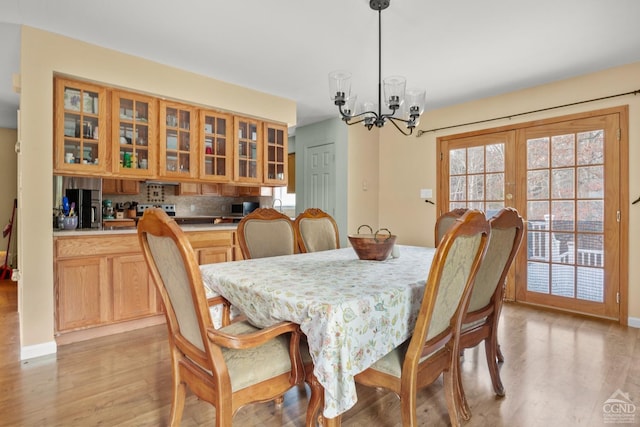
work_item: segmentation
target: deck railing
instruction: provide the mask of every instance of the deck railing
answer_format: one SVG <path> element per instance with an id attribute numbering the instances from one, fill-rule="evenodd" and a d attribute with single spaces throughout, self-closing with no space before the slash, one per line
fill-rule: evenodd
<path id="1" fill-rule="evenodd" d="M 544 220 L 530 220 L 527 222 L 528 226 L 528 259 L 532 261 L 538 261 L 555 262 L 565 264 L 576 264 L 581 266 L 598 267 L 604 267 L 604 253 L 602 250 L 585 247 L 578 247 L 576 250 L 574 241 L 568 241 L 563 244 L 556 237 L 554 232 L 550 231 L 550 221 L 546 214 Z"/>

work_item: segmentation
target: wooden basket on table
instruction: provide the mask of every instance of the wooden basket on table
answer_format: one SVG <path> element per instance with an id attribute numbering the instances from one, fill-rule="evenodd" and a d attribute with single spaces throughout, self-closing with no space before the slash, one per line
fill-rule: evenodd
<path id="1" fill-rule="evenodd" d="M 396 236 L 391 234 L 389 230 L 385 228 L 380 229 L 374 233 L 370 226 L 364 224 L 359 227 L 356 234 L 352 234 L 348 236 L 350 242 L 360 260 L 369 260 L 382 261 L 388 258 L 392 250 L 396 240 Z M 368 227 L 370 234 L 359 234 L 362 227 Z"/>

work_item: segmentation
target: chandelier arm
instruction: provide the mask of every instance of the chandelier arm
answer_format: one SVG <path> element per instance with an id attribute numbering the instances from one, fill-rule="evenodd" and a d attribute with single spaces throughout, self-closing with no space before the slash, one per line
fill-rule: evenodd
<path id="1" fill-rule="evenodd" d="M 345 117 L 344 122 L 348 125 L 353 125 L 358 124 L 364 122 L 365 119 L 363 118 L 353 122 L 349 121 L 353 119 L 346 119 Z"/>
<path id="2" fill-rule="evenodd" d="M 381 117 L 374 111 L 367 111 L 353 115 L 349 115 L 345 114 L 343 110 L 341 105 L 338 105 L 339 111 L 343 119 L 355 118 L 363 116 L 368 114 L 372 114 L 376 117 L 374 118 L 377 119 Z"/>
<path id="3" fill-rule="evenodd" d="M 413 132 L 413 127 L 408 128 L 410 129 L 408 133 L 406 132 L 400 127 L 398 125 L 396 122 L 396 120 L 398 120 L 406 123 L 407 121 L 397 118 L 387 117 L 389 120 L 396 128 L 398 130 L 403 134 L 406 136 L 410 136 Z"/>
<path id="4" fill-rule="evenodd" d="M 409 123 L 411 121 L 408 119 L 404 119 L 400 117 L 396 117 L 394 116 L 395 112 L 394 110 L 394 112 L 390 114 L 386 114 L 382 115 L 383 118 L 395 121 L 400 121 L 405 123 Z"/>

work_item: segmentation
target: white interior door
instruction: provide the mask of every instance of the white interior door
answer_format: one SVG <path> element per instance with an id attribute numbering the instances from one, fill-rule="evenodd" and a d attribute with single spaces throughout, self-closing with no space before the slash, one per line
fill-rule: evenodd
<path id="1" fill-rule="evenodd" d="M 335 215 L 335 148 L 334 144 L 324 144 L 307 148 L 305 155 L 304 202 L 304 207 L 308 208 L 312 207 L 321 209 L 333 216 Z"/>

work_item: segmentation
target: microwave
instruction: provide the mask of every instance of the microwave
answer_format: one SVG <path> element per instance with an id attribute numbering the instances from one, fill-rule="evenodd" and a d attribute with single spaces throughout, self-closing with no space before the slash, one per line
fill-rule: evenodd
<path id="1" fill-rule="evenodd" d="M 231 215 L 245 216 L 249 214 L 261 206 L 258 202 L 244 202 L 242 203 L 236 203 L 231 205 Z"/>

